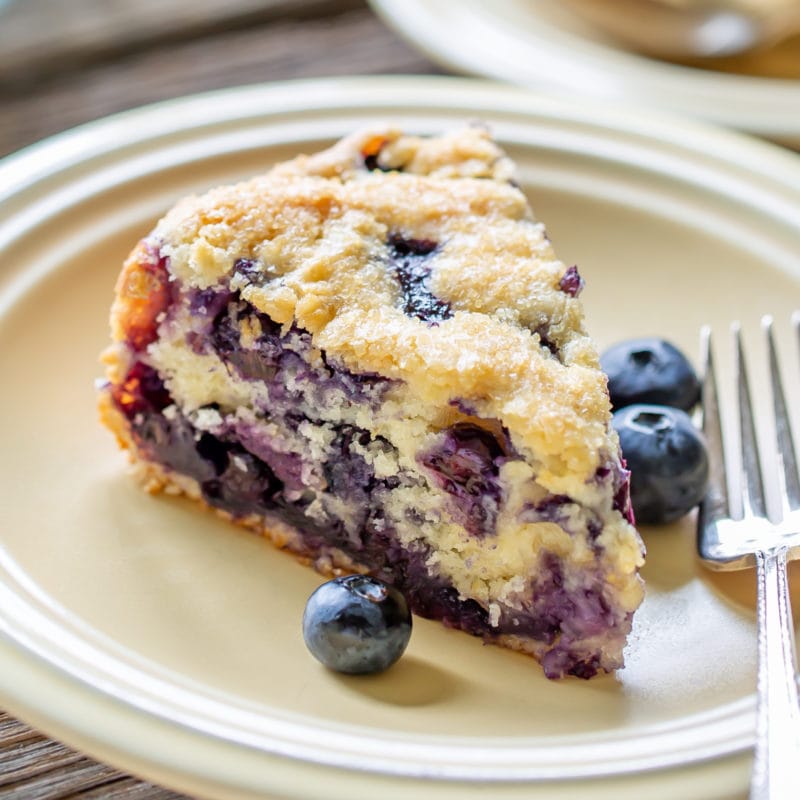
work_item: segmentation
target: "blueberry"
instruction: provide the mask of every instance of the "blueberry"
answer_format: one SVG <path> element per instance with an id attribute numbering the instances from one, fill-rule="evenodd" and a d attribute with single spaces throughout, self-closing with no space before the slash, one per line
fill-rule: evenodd
<path id="1" fill-rule="evenodd" d="M 408 238 L 394 232 L 389 237 L 388 242 L 390 263 L 399 282 L 403 299 L 403 311 L 408 315 L 429 323 L 436 324 L 452 317 L 453 312 L 449 304 L 435 296 L 429 286 L 431 271 L 429 260 L 438 250 L 438 244 L 432 240 Z"/>
<path id="2" fill-rule="evenodd" d="M 699 381 L 693 368 L 686 357 L 671 343 L 659 338 L 641 338 L 621 342 L 611 347 L 601 355 L 601 367 L 608 376 L 608 386 L 613 408 L 617 409 L 638 403 L 650 403 L 671 406 L 688 411 L 698 402 L 700 389 Z"/>
<path id="3" fill-rule="evenodd" d="M 398 590 L 373 577 L 361 575 L 352 575 L 331 580 L 321 585 L 308 599 L 303 618 L 303 635 L 308 649 L 324 665 L 335 671 L 352 674 L 375 673 L 386 669 L 397 661 L 405 650 L 410 637 L 412 625 L 411 615 L 404 597 Z"/>
<path id="4" fill-rule="evenodd" d="M 707 452 L 702 435 L 696 430 L 687 414 L 679 409 L 656 405 L 636 404 L 617 411 L 613 416 L 613 424 L 619 435 L 623 455 L 631 472 L 631 501 L 637 522 L 656 524 L 671 522 L 681 517 L 701 501 L 706 491 L 709 469 Z"/>
<path id="5" fill-rule="evenodd" d="M 569 266 L 560 280 L 559 287 L 563 292 L 573 297 L 577 297 L 584 288 L 584 281 L 580 274 L 576 265 Z"/>

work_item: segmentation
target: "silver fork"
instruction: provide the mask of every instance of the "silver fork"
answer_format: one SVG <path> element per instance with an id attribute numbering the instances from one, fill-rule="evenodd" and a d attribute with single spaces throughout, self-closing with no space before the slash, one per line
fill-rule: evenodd
<path id="1" fill-rule="evenodd" d="M 767 341 L 777 445 L 777 460 L 781 507 L 768 515 L 740 329 L 734 325 L 740 454 L 738 462 L 739 501 L 732 506 L 726 480 L 725 459 L 709 328 L 702 331 L 704 372 L 702 392 L 703 404 L 703 429 L 708 445 L 711 466 L 710 485 L 698 515 L 698 551 L 710 568 L 729 570 L 755 565 L 757 574 L 758 659 L 756 744 L 750 795 L 751 800 L 796 800 L 800 795 L 800 709 L 798 705 L 794 636 L 786 570 L 787 559 L 800 557 L 800 482 L 770 318 L 763 321 Z M 796 331 L 800 335 L 800 320 L 796 320 Z"/>

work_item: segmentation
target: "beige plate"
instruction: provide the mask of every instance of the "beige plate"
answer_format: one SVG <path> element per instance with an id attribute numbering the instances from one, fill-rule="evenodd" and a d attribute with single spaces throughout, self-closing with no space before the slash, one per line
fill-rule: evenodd
<path id="1" fill-rule="evenodd" d="M 696 563 L 691 522 L 648 532 L 647 599 L 636 619 L 625 671 L 593 681 L 546 682 L 535 662 L 428 622 L 417 621 L 408 654 L 385 675 L 360 679 L 331 675 L 306 654 L 299 631 L 303 605 L 320 578 L 255 537 L 179 501 L 146 495 L 134 486 L 111 437 L 96 421 L 93 390 L 115 276 L 128 249 L 180 195 L 262 170 L 278 159 L 316 148 L 363 124 L 386 119 L 427 134 L 483 117 L 519 164 L 522 183 L 565 261 L 581 264 L 589 322 L 601 345 L 637 334 L 664 333 L 694 355 L 699 325 L 708 321 L 721 331 L 733 317 L 754 329 L 762 312 L 774 313 L 788 361 L 791 313 L 800 301 L 800 159 L 777 148 L 685 123 L 562 104 L 510 88 L 452 79 L 377 78 L 252 87 L 172 102 L 101 121 L 34 147 L 0 164 L 0 373 L 5 388 L 0 429 L 0 703 L 55 735 L 129 770 L 196 794 L 225 797 L 397 797 L 455 798 L 490 797 L 575 797 L 576 782 L 592 776 L 591 793 L 600 798 L 734 797 L 746 786 L 753 729 L 754 636 L 750 575 L 711 575 Z"/>
<path id="2" fill-rule="evenodd" d="M 437 61 L 462 72 L 494 78 L 536 89 L 594 98 L 614 106 L 622 102 L 690 115 L 800 147 L 800 80 L 749 74 L 731 74 L 656 61 L 625 50 L 555 0 L 370 0 L 374 8 L 407 39 Z M 768 54 L 796 76 L 800 57 L 796 49 L 800 39 L 791 39 L 784 54 Z M 758 70 L 758 60 L 752 56 L 747 63 Z"/>

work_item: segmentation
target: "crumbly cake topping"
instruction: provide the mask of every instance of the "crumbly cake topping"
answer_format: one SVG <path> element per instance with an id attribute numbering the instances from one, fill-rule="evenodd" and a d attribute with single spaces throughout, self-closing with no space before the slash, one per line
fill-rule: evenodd
<path id="1" fill-rule="evenodd" d="M 581 302 L 564 282 L 570 270 L 557 259 L 541 225 L 532 218 L 524 194 L 510 182 L 512 166 L 483 128 L 474 127 L 445 137 L 425 139 L 390 131 L 360 133 L 315 156 L 302 156 L 252 180 L 182 201 L 159 224 L 155 233 L 174 275 L 186 285 L 202 290 L 227 282 L 258 309 L 285 326 L 294 323 L 313 334 L 314 344 L 355 372 L 375 373 L 405 382 L 422 400 L 438 406 L 453 402 L 469 406 L 480 417 L 498 419 L 508 430 L 515 447 L 542 466 L 540 480 L 557 491 L 564 481 L 589 481 L 604 459 L 610 410 L 595 348 L 583 330 Z M 406 313 L 397 267 L 404 260 L 391 245 L 392 237 L 424 245 L 425 254 L 412 254 L 425 272 L 425 290 L 450 311 L 434 324 Z M 124 293 L 117 303 L 116 315 L 127 314 Z M 258 265 L 251 270 L 237 270 L 243 259 Z"/>

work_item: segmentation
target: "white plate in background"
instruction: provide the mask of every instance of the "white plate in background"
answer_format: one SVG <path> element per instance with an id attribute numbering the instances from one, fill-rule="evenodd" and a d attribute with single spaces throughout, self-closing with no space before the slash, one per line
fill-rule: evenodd
<path id="1" fill-rule="evenodd" d="M 374 9 L 406 39 L 435 60 L 458 71 L 502 80 L 534 89 L 596 99 L 611 104 L 635 105 L 688 115 L 800 147 L 800 80 L 750 76 L 688 67 L 651 59 L 626 51 L 555 0 L 370 0 Z"/>

